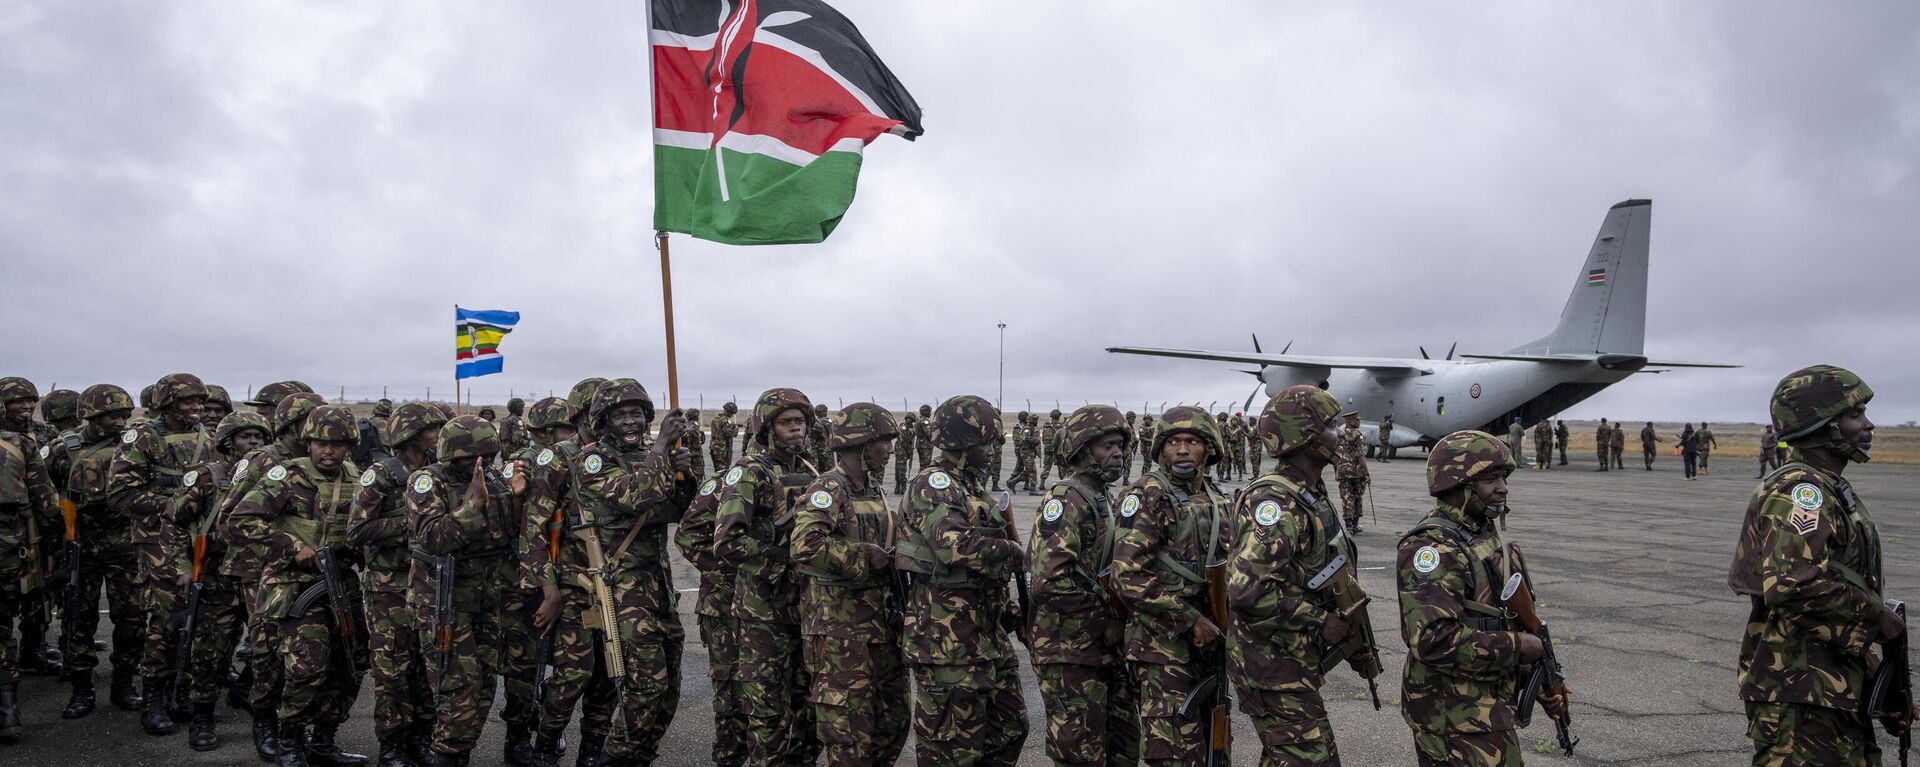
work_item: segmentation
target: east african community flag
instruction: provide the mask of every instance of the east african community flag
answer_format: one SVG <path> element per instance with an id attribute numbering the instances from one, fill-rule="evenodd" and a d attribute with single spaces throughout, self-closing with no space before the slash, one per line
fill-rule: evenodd
<path id="1" fill-rule="evenodd" d="M 494 310 L 470 310 L 456 306 L 456 380 L 503 372 L 504 361 L 497 350 L 502 338 L 513 329 L 519 318 L 519 312 Z"/>
<path id="2" fill-rule="evenodd" d="M 847 18 L 820 0 L 651 0 L 651 37 L 654 84 L 655 228 L 730 244 L 820 243 L 834 229 L 853 200 L 864 146 L 885 132 L 912 139 L 922 133 L 920 108 Z"/>

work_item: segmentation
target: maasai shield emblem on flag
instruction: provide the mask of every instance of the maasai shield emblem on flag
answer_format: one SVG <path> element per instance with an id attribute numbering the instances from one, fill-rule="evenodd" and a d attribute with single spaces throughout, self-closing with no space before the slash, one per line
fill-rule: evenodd
<path id="1" fill-rule="evenodd" d="M 820 0 L 652 0 L 650 35 L 653 67 L 656 200 L 655 228 L 730 244 L 820 243 L 834 229 L 853 200 L 864 146 L 885 132 L 912 139 L 922 133 L 920 108 L 847 18 Z"/>
<path id="2" fill-rule="evenodd" d="M 513 329 L 519 318 L 519 312 L 492 310 L 469 310 L 456 306 L 456 380 L 503 372 L 503 359 L 497 350 L 502 338 Z"/>

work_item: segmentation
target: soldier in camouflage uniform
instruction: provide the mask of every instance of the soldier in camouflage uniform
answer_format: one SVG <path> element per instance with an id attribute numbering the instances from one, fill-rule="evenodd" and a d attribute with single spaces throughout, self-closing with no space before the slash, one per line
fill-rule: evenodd
<path id="1" fill-rule="evenodd" d="M 1427 464 L 1428 491 L 1437 501 L 1434 509 L 1399 540 L 1396 567 L 1402 632 L 1408 651 L 1403 672 L 1401 708 L 1412 731 L 1420 767 L 1518 767 L 1522 764 L 1516 704 L 1523 666 L 1539 661 L 1544 647 L 1538 637 L 1522 630 L 1500 602 L 1507 575 L 1527 572 L 1517 547 L 1503 543 L 1493 521 L 1507 514 L 1507 477 L 1517 468 L 1509 447 L 1488 433 L 1462 430 L 1444 438 L 1432 448 Z M 1536 700 L 1555 718 L 1564 715 L 1571 691 L 1540 689 Z"/>
<path id="2" fill-rule="evenodd" d="M 446 421 L 441 411 L 424 403 L 408 402 L 392 415 L 385 429 L 396 453 L 366 468 L 358 479 L 359 487 L 349 512 L 348 541 L 362 552 L 367 566 L 362 580 L 369 637 L 368 647 L 374 691 L 373 717 L 380 767 L 405 766 L 410 754 L 416 760 L 426 757 L 433 723 L 434 694 L 408 597 L 411 562 L 408 544 L 409 523 L 406 490 L 408 477 L 435 461 L 440 429 Z"/>
<path id="3" fill-rule="evenodd" d="M 932 417 L 932 408 L 928 405 L 923 404 L 918 409 L 918 420 L 914 437 L 914 446 L 916 461 L 915 465 L 919 470 L 923 470 L 931 464 L 934 446 L 931 440 Z"/>
<path id="4" fill-rule="evenodd" d="M 1756 767 L 1809 764 L 1879 765 L 1880 757 L 1870 721 L 1876 717 L 1891 735 L 1905 732 L 1911 723 L 1884 711 L 1865 711 L 1868 692 L 1878 670 L 1874 661 L 1906 634 L 1906 623 L 1884 603 L 1882 539 L 1867 506 L 1843 474 L 1848 465 L 1869 460 L 1874 426 L 1865 413 L 1874 391 L 1853 372 L 1829 365 L 1816 365 L 1789 373 L 1776 387 L 1770 404 L 1771 428 L 1794 449 L 1793 459 L 1766 475 L 1751 497 L 1729 577 L 1732 590 L 1752 600 L 1739 658 L 1739 695 L 1745 704 Z M 1905 689 L 1908 680 L 1898 679 L 1895 689 Z"/>
<path id="5" fill-rule="evenodd" d="M 801 605 L 805 665 L 811 680 L 810 697 L 815 728 L 828 767 L 860 767 L 895 763 L 907 740 L 909 685 L 899 643 L 901 612 L 892 555 L 898 539 L 898 522 L 878 484 L 900 430 L 884 408 L 864 401 L 843 408 L 828 439 L 837 463 L 808 486 L 797 507 L 790 551 L 794 567 L 807 581 Z"/>
<path id="6" fill-rule="evenodd" d="M 1218 420 L 1221 426 L 1228 462 L 1232 463 L 1230 479 L 1247 479 L 1247 436 L 1244 416 L 1237 414 L 1230 416 L 1223 412 Z"/>
<path id="7" fill-rule="evenodd" d="M 501 617 L 503 636 L 501 674 L 505 691 L 501 719 L 507 726 L 502 761 L 515 767 L 532 764 L 540 715 L 536 684 L 542 665 L 551 666 L 550 658 L 535 655 L 541 641 L 554 625 L 563 604 L 550 564 L 567 525 L 550 489 L 541 485 L 547 473 L 537 471 L 543 451 L 552 463 L 552 450 L 563 432 L 570 437 L 573 429 L 567 423 L 568 410 L 564 400 L 550 397 L 538 401 L 525 421 L 527 443 L 503 460 L 501 475 L 509 481 L 512 498 L 508 501 L 517 530 L 513 546 L 517 562 L 514 587 L 506 593 Z M 513 411 L 508 418 L 516 418 L 520 411 Z"/>
<path id="8" fill-rule="evenodd" d="M 211 455 L 210 434 L 198 423 L 206 397 L 205 383 L 192 374 L 174 373 L 157 381 L 153 402 L 160 416 L 124 433 L 107 479 L 110 502 L 131 518 L 147 624 L 139 668 L 142 684 L 141 726 L 149 736 L 172 735 L 176 729 L 170 715 L 175 703 L 171 688 L 171 673 L 175 635 L 171 630 L 175 610 L 182 604 L 183 582 L 181 569 L 186 543 L 182 530 L 171 522 L 171 507 L 187 472 Z"/>
<path id="9" fill-rule="evenodd" d="M 1706 422 L 1702 422 L 1699 429 L 1696 433 L 1699 473 L 1703 475 L 1709 474 L 1708 463 L 1711 450 L 1717 447 L 1717 441 Z"/>
<path id="10" fill-rule="evenodd" d="M 227 569 L 229 542 L 214 531 L 219 506 L 231 484 L 234 462 L 248 452 L 267 443 L 270 426 L 265 419 L 252 412 L 229 414 L 221 420 L 213 437 L 214 456 L 188 472 L 172 510 L 172 522 L 186 530 L 190 537 L 205 540 L 197 567 L 202 588 L 195 619 L 189 665 L 186 671 L 187 689 L 175 693 L 190 703 L 192 712 L 188 732 L 188 746 L 195 751 L 211 751 L 221 744 L 215 730 L 215 708 L 222 691 L 228 687 L 228 671 L 233 647 L 244 622 L 245 611 L 240 603 L 240 580 Z M 130 406 L 122 391 L 119 396 Z"/>
<path id="11" fill-rule="evenodd" d="M 578 460 L 581 518 L 594 524 L 612 571 L 611 586 L 617 608 L 626 675 L 621 720 L 626 729 L 608 745 L 606 765 L 650 765 L 678 707 L 684 633 L 677 612 L 677 596 L 668 566 L 667 542 L 668 526 L 682 518 L 696 486 L 691 474 L 691 450 L 681 446 L 686 431 L 699 428 L 679 411 L 670 411 L 661 419 L 658 435 L 649 443 L 648 430 L 655 413 L 650 396 L 634 378 L 618 378 L 601 383 L 594 395 L 590 417 L 596 441 L 584 447 Z"/>
<path id="12" fill-rule="evenodd" d="M 1545 470 L 1550 469 L 1554 442 L 1554 434 L 1551 424 L 1548 420 L 1543 419 L 1534 427 L 1532 436 L 1535 444 L 1535 470 Z"/>
<path id="13" fill-rule="evenodd" d="M 904 425 L 899 429 L 892 461 L 894 472 L 895 487 L 893 491 L 895 495 L 901 495 L 905 492 L 908 470 L 914 451 L 914 435 L 917 428 L 917 416 L 910 412 L 904 415 Z"/>
<path id="14" fill-rule="evenodd" d="M 1217 482 L 1222 483 L 1230 481 L 1233 477 L 1232 472 L 1232 466 L 1235 460 L 1235 451 L 1229 442 L 1224 441 L 1231 435 L 1228 416 L 1225 412 L 1220 412 L 1213 415 L 1214 421 L 1220 431 L 1223 438 L 1222 451 L 1222 460 L 1213 467 L 1213 479 Z"/>
<path id="15" fill-rule="evenodd" d="M 1213 662 L 1210 649 L 1225 641 L 1224 628 L 1210 620 L 1205 568 L 1224 562 L 1232 529 L 1226 517 L 1228 499 L 1204 476 L 1207 466 L 1223 459 L 1222 437 L 1216 425 L 1195 407 L 1177 406 L 1163 414 L 1164 429 L 1147 453 L 1155 458 L 1152 466 L 1120 496 L 1120 533 L 1113 558 L 1113 584 L 1132 612 L 1126 626 L 1126 657 L 1139 682 L 1141 756 L 1148 765 L 1169 766 L 1203 763 L 1209 747 L 1203 717 L 1181 716 L 1181 705 L 1204 678 L 1226 673 Z"/>
<path id="16" fill-rule="evenodd" d="M 708 455 L 711 467 L 717 474 L 733 464 L 733 442 L 738 428 L 733 420 L 738 408 L 732 401 L 722 404 L 720 412 L 712 418 L 709 428 L 709 446 Z"/>
<path id="17" fill-rule="evenodd" d="M 224 387 L 211 384 L 204 384 L 208 396 L 202 407 L 201 423 L 207 426 L 209 431 L 215 430 L 226 416 L 236 411 L 230 396 Z"/>
<path id="18" fill-rule="evenodd" d="M 1378 446 L 1376 452 L 1376 458 L 1381 462 L 1387 462 L 1392 449 L 1390 440 L 1394 425 L 1392 414 L 1387 414 L 1378 425 Z"/>
<path id="19" fill-rule="evenodd" d="M 1140 456 L 1143 472 L 1149 469 L 1158 458 L 1152 454 L 1151 447 L 1155 442 L 1157 435 L 1154 423 L 1154 418 L 1150 413 L 1142 416 L 1141 423 L 1136 434 L 1135 445 Z"/>
<path id="20" fill-rule="evenodd" d="M 1567 452 L 1570 435 L 1569 429 L 1563 420 L 1556 420 L 1554 430 L 1554 437 L 1558 453 L 1558 465 L 1563 466 L 1568 465 Z"/>
<path id="21" fill-rule="evenodd" d="M 1050 410 L 1048 419 L 1041 429 L 1041 440 L 1044 461 L 1039 479 L 1043 483 L 1051 483 L 1051 475 L 1055 469 L 1059 469 L 1061 476 L 1065 477 L 1065 468 L 1061 463 L 1058 453 L 1058 440 L 1062 414 L 1059 409 Z"/>
<path id="22" fill-rule="evenodd" d="M 1133 445 L 1127 457 L 1119 483 L 1124 485 L 1132 483 L 1133 465 L 1133 453 L 1138 452 L 1144 455 L 1149 450 L 1149 446 L 1142 446 L 1137 443 L 1136 420 L 1136 413 L 1132 411 L 1127 411 L 1124 416 L 1126 425 L 1130 433 L 1136 433 L 1136 439 L 1131 444 Z M 1151 458 L 1147 463 L 1151 464 Z"/>
<path id="23" fill-rule="evenodd" d="M 1028 544 L 1028 570 L 1032 575 L 1032 614 L 1028 620 L 1030 654 L 1047 714 L 1047 755 L 1060 765 L 1133 765 L 1140 757 L 1139 700 L 1136 680 L 1123 661 L 1125 619 L 1105 581 L 1110 576 L 1119 523 L 1109 497 L 1108 484 L 1120 478 L 1122 464 L 1131 452 L 1131 435 L 1118 408 L 1102 404 L 1077 409 L 1066 421 L 1061 436 L 1066 476 L 1049 488 Z"/>
<path id="24" fill-rule="evenodd" d="M 1624 451 L 1626 440 L 1624 429 L 1620 422 L 1615 422 L 1612 427 L 1609 444 L 1614 468 L 1624 470 Z"/>
<path id="25" fill-rule="evenodd" d="M 1023 577 L 1027 559 L 1010 526 L 995 513 L 996 500 L 988 495 L 985 472 L 1003 425 L 989 400 L 972 394 L 947 399 L 932 418 L 931 443 L 941 449 L 940 458 L 914 478 L 900 504 L 901 536 L 895 565 L 911 572 L 902 633 L 903 651 L 914 681 L 914 723 L 917 763 L 923 767 L 954 765 L 1015 765 L 1027 735 L 1027 723 L 1011 635 L 1021 630 L 1022 616 L 1010 600 L 1008 578 Z"/>
<path id="26" fill-rule="evenodd" d="M 1257 416 L 1248 416 L 1242 430 L 1246 441 L 1245 448 L 1245 453 L 1249 458 L 1249 477 L 1257 477 L 1262 475 L 1262 459 L 1265 453 L 1264 445 L 1257 432 Z"/>
<path id="27" fill-rule="evenodd" d="M 1607 419 L 1603 417 L 1595 430 L 1595 449 L 1600 466 L 1595 470 L 1601 472 L 1609 471 L 1612 463 L 1611 456 L 1611 447 L 1612 429 Z"/>
<path id="28" fill-rule="evenodd" d="M 524 421 L 525 402 L 522 398 L 514 397 L 507 402 L 508 415 L 498 421 L 497 426 L 504 451 L 510 453 L 519 451 L 530 445 L 530 439 Z"/>
<path id="29" fill-rule="evenodd" d="M 1017 489 L 1017 484 L 1025 479 L 1027 462 L 1025 437 L 1027 429 L 1028 413 L 1020 410 L 1016 415 L 1015 423 L 1007 438 L 1013 444 L 1014 460 L 1014 468 L 1007 478 L 1006 489 L 1011 492 Z M 997 465 L 994 473 L 998 474 Z"/>
<path id="30" fill-rule="evenodd" d="M 827 438 L 830 432 L 829 412 L 825 404 L 816 404 L 814 408 L 814 417 L 810 424 L 807 438 L 808 456 L 816 469 L 832 462 L 831 452 L 826 446 Z"/>
<path id="31" fill-rule="evenodd" d="M 707 436 L 700 427 L 699 410 L 695 408 L 685 409 L 684 417 L 690 426 L 681 433 L 680 446 L 691 452 L 689 475 L 696 484 L 706 477 L 706 442 Z"/>
<path id="32" fill-rule="evenodd" d="M 18 671 L 16 664 L 18 651 L 13 634 L 16 617 L 44 602 L 35 593 L 44 581 L 42 550 L 59 520 L 56 490 L 46 471 L 44 446 L 35 433 L 31 413 L 39 398 L 36 387 L 21 377 L 0 378 L 0 452 L 0 743 L 11 743 L 21 731 L 21 719 L 17 701 Z"/>
<path id="33" fill-rule="evenodd" d="M 40 402 L 40 408 L 43 418 L 53 429 L 56 434 L 65 432 L 80 427 L 83 421 L 79 413 L 79 392 L 66 389 L 53 389 Z"/>
<path id="34" fill-rule="evenodd" d="M 1002 475 L 1003 458 L 1006 451 L 1005 447 L 1009 441 L 1009 434 L 1002 428 L 995 436 L 988 467 L 988 475 L 992 483 L 992 488 L 995 492 L 1000 490 L 1000 479 Z M 996 420 L 1002 419 L 1002 413 L 995 407 L 993 414 Z M 1006 488 L 1011 491 L 1011 487 Z"/>
<path id="35" fill-rule="evenodd" d="M 365 669 L 365 618 L 358 599 L 360 554 L 348 543 L 347 529 L 358 473 L 347 457 L 359 434 L 352 412 L 341 406 L 322 406 L 309 413 L 299 431 L 308 455 L 274 464 L 252 485 L 232 513 L 232 524 L 246 539 L 264 542 L 263 570 L 254 611 L 276 624 L 281 646 L 268 662 L 279 663 L 282 683 L 278 711 L 278 767 L 304 767 L 309 764 L 364 765 L 367 757 L 341 751 L 334 739 L 360 689 L 360 677 L 348 668 Z M 337 558 L 336 577 L 352 600 L 347 626 L 338 626 L 325 596 L 302 609 L 295 599 L 315 583 L 323 548 Z M 351 641 L 338 633 L 351 632 Z"/>
<path id="36" fill-rule="evenodd" d="M 1236 544 L 1229 559 L 1227 589 L 1233 620 L 1230 630 L 1234 681 L 1243 711 L 1249 713 L 1262 744 L 1263 765 L 1340 765 L 1338 751 L 1320 692 L 1324 679 L 1319 667 L 1324 657 L 1345 639 L 1350 627 L 1322 598 L 1305 587 L 1306 574 L 1316 573 L 1339 555 L 1355 560 L 1355 548 L 1329 503 L 1321 474 L 1335 458 L 1340 436 L 1334 422 L 1340 411 L 1338 400 L 1316 386 L 1291 386 L 1273 397 L 1263 411 L 1258 428 L 1267 449 L 1276 459 L 1275 470 L 1255 480 L 1235 498 L 1233 513 Z M 1363 651 L 1348 658 L 1356 671 L 1368 679 L 1379 674 L 1379 659 Z"/>
<path id="37" fill-rule="evenodd" d="M 256 408 L 257 413 L 271 421 L 275 418 L 280 401 L 293 394 L 299 393 L 314 394 L 312 388 L 303 382 L 292 380 L 269 383 L 261 387 L 252 398 L 241 404 Z"/>
<path id="38" fill-rule="evenodd" d="M 132 540 L 132 519 L 108 500 L 108 484 L 113 458 L 135 403 L 125 390 L 110 384 L 96 384 L 83 391 L 80 403 L 83 426 L 65 433 L 49 449 L 46 466 L 54 482 L 75 508 L 75 540 L 80 544 L 79 602 L 84 608 L 63 618 L 65 624 L 61 650 L 73 694 L 61 717 L 69 719 L 83 718 L 94 709 L 97 654 L 93 640 L 99 621 L 98 605 L 104 590 L 112 632 L 112 702 L 121 709 L 132 710 L 140 705 L 135 685 L 140 648 L 145 636 L 145 611 L 142 599 L 138 556 Z M 47 528 L 48 539 L 58 528 Z"/>
<path id="39" fill-rule="evenodd" d="M 1359 412 L 1350 411 L 1342 415 L 1345 420 L 1334 462 L 1335 474 L 1342 502 L 1342 515 L 1348 532 L 1354 534 L 1361 532 L 1361 521 L 1363 516 L 1365 496 L 1370 482 L 1370 473 L 1366 466 L 1365 455 L 1366 445 Z"/>
<path id="40" fill-rule="evenodd" d="M 444 664 L 428 663 L 438 697 L 428 766 L 464 765 L 481 732 L 494 697 L 502 643 L 501 599 L 513 577 L 515 564 L 510 551 L 517 530 L 510 516 L 506 480 L 489 467 L 502 448 L 492 424 L 476 416 L 457 416 L 442 426 L 434 463 L 413 473 L 408 479 L 409 539 L 411 562 L 409 603 L 416 612 L 422 652 L 432 656 L 444 653 Z M 449 574 L 431 563 L 441 557 L 451 557 L 452 605 L 435 605 L 437 579 Z M 436 611 L 451 613 L 445 634 L 436 634 Z"/>
<path id="41" fill-rule="evenodd" d="M 370 417 L 360 419 L 358 423 L 358 439 L 350 457 L 357 466 L 370 467 L 383 460 L 393 457 L 397 448 L 388 430 L 388 420 L 392 417 L 393 409 L 391 401 L 383 398 L 374 405 Z"/>
<path id="42" fill-rule="evenodd" d="M 714 742 L 710 758 L 716 767 L 740 767 L 747 757 L 746 720 L 734 683 L 737 647 L 734 640 L 733 599 L 736 570 L 713 553 L 713 532 L 717 520 L 720 476 L 704 480 L 676 532 L 675 542 L 685 559 L 700 572 L 700 581 L 695 612 L 700 639 L 707 652 L 714 727 Z"/>
<path id="43" fill-rule="evenodd" d="M 734 691 L 746 715 L 750 765 L 812 764 L 820 749 L 811 719 L 808 678 L 803 660 L 798 607 L 802 577 L 790 564 L 791 535 L 798 496 L 818 475 L 804 455 L 807 436 L 816 428 L 816 411 L 801 391 L 779 388 L 762 393 L 753 411 L 760 424 L 754 439 L 764 448 L 728 471 L 721 484 L 714 538 L 714 554 L 736 571 L 734 614 L 737 635 Z"/>

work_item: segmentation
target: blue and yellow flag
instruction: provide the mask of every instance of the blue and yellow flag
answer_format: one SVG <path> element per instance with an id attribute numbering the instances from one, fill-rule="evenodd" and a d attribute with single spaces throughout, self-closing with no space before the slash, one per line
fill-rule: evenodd
<path id="1" fill-rule="evenodd" d="M 502 338 L 512 330 L 519 320 L 519 312 L 495 310 L 469 310 L 456 306 L 456 379 L 464 379 L 503 372 L 503 359 L 497 350 Z"/>

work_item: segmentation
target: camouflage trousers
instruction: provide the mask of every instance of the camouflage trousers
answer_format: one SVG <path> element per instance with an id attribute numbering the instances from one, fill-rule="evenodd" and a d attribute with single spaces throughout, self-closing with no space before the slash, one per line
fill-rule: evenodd
<path id="1" fill-rule="evenodd" d="M 277 711 L 282 692 L 282 678 L 280 658 L 282 649 L 281 621 L 269 619 L 259 610 L 251 610 L 248 616 L 248 628 L 250 651 L 248 666 L 254 679 L 248 695 L 251 710 L 257 713 Z M 257 581 L 244 586 L 244 606 L 258 605 L 259 585 Z"/>
<path id="2" fill-rule="evenodd" d="M 245 611 L 240 602 L 238 586 L 229 579 L 217 585 L 210 583 L 203 589 L 198 606 L 189 663 L 186 698 L 191 703 L 215 703 L 228 685 L 228 672 L 234 648 L 244 623 Z"/>
<path id="3" fill-rule="evenodd" d="M 706 477 L 706 467 L 705 462 L 706 458 L 705 451 L 696 448 L 689 450 L 691 467 L 689 475 L 697 482 Z"/>
<path id="4" fill-rule="evenodd" d="M 1261 767 L 1337 767 L 1341 764 L 1330 723 L 1327 718 L 1324 701 L 1318 692 L 1295 693 L 1241 689 L 1241 709 L 1251 717 L 1254 729 L 1261 741 Z"/>
<path id="5" fill-rule="evenodd" d="M 1364 505 L 1368 482 L 1366 477 L 1337 478 L 1342 505 L 1343 519 L 1349 523 L 1357 523 L 1364 517 Z"/>
<path id="6" fill-rule="evenodd" d="M 1604 471 L 1609 470 L 1611 466 L 1611 451 L 1607 448 L 1598 448 L 1596 452 L 1599 465 L 1599 470 Z"/>
<path id="7" fill-rule="evenodd" d="M 715 471 L 719 471 L 731 465 L 732 461 L 731 441 L 717 440 L 710 443 L 708 456 Z"/>
<path id="8" fill-rule="evenodd" d="M 1034 667 L 1045 708 L 1047 725 L 1046 751 L 1056 765 L 1134 765 L 1140 760 L 1139 692 L 1133 675 L 1123 663 L 1104 666 L 1066 663 L 1045 663 Z"/>
<path id="9" fill-rule="evenodd" d="M 80 609 L 77 614 L 61 616 L 65 625 L 61 645 L 64 662 L 68 671 L 91 671 L 97 667 L 98 659 L 93 643 L 100 618 L 98 607 L 104 589 L 109 619 L 113 625 L 110 661 L 112 668 L 133 670 L 140 662 L 141 645 L 146 635 L 146 615 L 137 558 L 131 546 L 117 546 L 101 552 L 88 552 L 83 556 L 80 577 Z"/>
<path id="10" fill-rule="evenodd" d="M 676 607 L 677 600 L 668 571 L 652 567 L 620 572 L 614 587 L 626 674 L 625 691 L 620 704 L 624 732 L 616 731 L 606 750 L 611 755 L 646 764 L 656 758 L 659 744 L 677 712 L 681 686 L 681 665 L 684 637 Z M 660 628 L 643 634 L 638 629 L 646 625 Z"/>
<path id="11" fill-rule="evenodd" d="M 802 643 L 798 626 L 736 620 L 737 655 L 734 671 L 733 691 L 745 717 L 749 765 L 812 765 L 821 750 L 813 726 L 808 698 L 810 686 L 802 655 Z"/>
<path id="12" fill-rule="evenodd" d="M 26 611 L 29 595 L 20 592 L 18 588 L 20 572 L 16 569 L 0 569 L 0 685 L 18 684 L 19 680 L 18 666 L 19 642 L 14 632 L 15 621 Z"/>
<path id="13" fill-rule="evenodd" d="M 903 449 L 896 449 L 893 459 L 894 478 L 897 485 L 904 485 L 908 478 L 908 471 L 912 456 L 909 450 Z"/>
<path id="14" fill-rule="evenodd" d="M 1880 767 L 1881 754 L 1872 730 L 1865 728 L 1853 712 L 1802 704 L 1768 703 L 1748 701 L 1745 705 L 1749 725 L 1748 733 L 1754 744 L 1753 767 Z"/>
<path id="15" fill-rule="evenodd" d="M 1522 753 L 1517 731 L 1512 730 L 1482 733 L 1435 733 L 1415 729 L 1413 733 L 1419 767 L 1523 767 Z"/>
<path id="16" fill-rule="evenodd" d="M 587 598 L 582 590 L 562 587 L 562 611 L 553 627 L 554 639 L 553 674 L 542 687 L 538 730 L 555 734 L 565 729 L 576 704 L 581 706 L 581 739 L 587 741 L 604 739 L 609 732 L 615 707 L 616 687 L 607 675 L 601 658 L 598 636 L 585 622 Z"/>
<path id="17" fill-rule="evenodd" d="M 916 465 L 922 468 L 931 465 L 933 453 L 931 443 L 923 440 L 916 443 L 915 448 Z"/>
<path id="18" fill-rule="evenodd" d="M 1209 709 L 1201 708 L 1199 716 L 1185 717 L 1178 712 L 1187 697 L 1205 675 L 1205 667 L 1199 664 L 1178 665 L 1147 663 L 1136 663 L 1131 665 L 1139 684 L 1141 747 L 1143 762 L 1148 765 L 1188 765 L 1204 763 L 1209 746 L 1207 727 L 1210 722 Z"/>
<path id="19" fill-rule="evenodd" d="M 1701 473 L 1707 473 L 1709 456 L 1711 451 L 1703 447 L 1697 451 L 1697 455 L 1698 467 Z"/>
<path id="20" fill-rule="evenodd" d="M 373 713 L 376 736 L 390 737 L 417 724 L 433 722 L 434 691 L 431 682 L 432 676 L 420 644 L 421 639 L 415 625 L 415 612 L 408 607 L 406 592 L 364 591 L 364 608 L 367 615 L 369 668 L 374 690 Z"/>
<path id="21" fill-rule="evenodd" d="M 284 725 L 344 722 L 359 692 L 361 681 L 360 675 L 349 673 L 346 643 L 336 635 L 330 613 L 323 602 L 301 616 L 275 620 L 282 642 L 277 655 L 267 656 L 267 663 L 278 663 L 282 684 L 277 718 Z M 361 650 L 353 660 L 359 670 L 367 668 L 365 623 L 363 610 L 356 603 L 352 620 Z"/>
<path id="22" fill-rule="evenodd" d="M 735 627 L 730 617 L 701 614 L 697 618 L 700 639 L 708 654 L 709 676 L 713 693 L 712 702 L 715 735 L 712 755 L 713 763 L 719 767 L 737 767 L 745 762 L 748 752 L 745 715 L 733 684 L 737 651 Z"/>
<path id="23" fill-rule="evenodd" d="M 896 763 L 908 736 L 910 688 L 899 643 L 882 636 L 875 642 L 821 635 L 804 636 L 806 666 L 811 678 L 811 700 L 816 735 L 823 745 L 824 763 L 830 767 L 861 767 Z"/>
<path id="24" fill-rule="evenodd" d="M 1010 657 L 1001 662 L 963 665 L 912 665 L 914 696 L 913 722 L 916 741 L 916 763 L 922 767 L 1011 767 L 1017 764 L 1028 730 L 1016 659 Z"/>
<path id="25" fill-rule="evenodd" d="M 1260 450 L 1264 450 L 1264 446 L 1258 450 L 1249 449 L 1250 460 L 1248 477 L 1261 477 L 1262 453 Z"/>
<path id="26" fill-rule="evenodd" d="M 181 568 L 166 559 L 159 547 L 142 545 L 137 547 L 142 586 L 142 604 L 146 613 L 144 641 L 142 645 L 139 673 L 142 678 L 167 677 L 171 672 L 177 640 L 176 630 L 183 617 L 176 614 L 185 604 L 185 588 L 177 583 Z"/>
<path id="27" fill-rule="evenodd" d="M 1049 447 L 1044 452 L 1041 466 L 1040 479 L 1041 483 L 1044 484 L 1051 482 L 1051 476 L 1058 467 L 1058 460 L 1057 451 L 1053 448 Z"/>
<path id="28" fill-rule="evenodd" d="M 1535 461 L 1534 465 L 1536 469 L 1545 469 L 1551 465 L 1552 449 L 1550 445 L 1536 445 L 1534 453 L 1535 457 Z"/>
<path id="29" fill-rule="evenodd" d="M 1612 448 L 1611 451 L 1614 468 L 1621 469 L 1625 469 L 1624 458 L 1624 447 Z"/>
<path id="30" fill-rule="evenodd" d="M 534 696 L 534 682 L 540 660 L 533 657 L 543 633 L 534 628 L 534 615 L 542 599 L 541 591 L 513 588 L 505 594 L 500 615 L 503 640 L 500 673 L 505 691 L 504 702 L 500 715 L 501 720 L 509 725 L 532 728 L 537 724 L 538 708 Z"/>
<path id="31" fill-rule="evenodd" d="M 472 750 L 482 730 L 494 698 L 502 637 L 496 604 L 495 609 L 453 613 L 445 669 L 430 669 L 430 675 L 438 675 L 432 750 L 449 755 L 464 754 Z M 431 620 L 420 620 L 417 624 L 423 654 L 431 654 L 435 638 Z"/>

